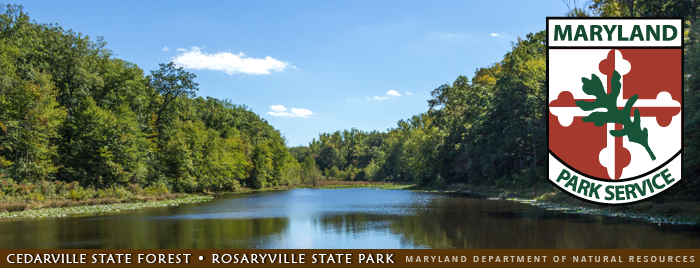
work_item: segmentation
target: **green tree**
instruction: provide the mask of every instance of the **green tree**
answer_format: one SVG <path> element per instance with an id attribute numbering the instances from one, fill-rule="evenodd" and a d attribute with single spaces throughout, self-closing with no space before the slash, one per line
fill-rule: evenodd
<path id="1" fill-rule="evenodd" d="M 155 113 L 157 119 L 155 123 L 160 123 L 163 117 L 163 113 L 167 111 L 174 101 L 179 97 L 188 97 L 193 96 L 198 89 L 198 84 L 194 82 L 196 75 L 185 71 L 183 67 L 176 67 L 174 63 L 171 62 L 167 64 L 159 64 L 160 68 L 158 70 L 152 71 L 149 77 L 149 84 L 160 96 L 158 108 L 157 106 Z"/>
<path id="2" fill-rule="evenodd" d="M 127 106 L 122 106 L 122 110 L 116 114 L 98 107 L 93 99 L 88 97 L 77 107 L 73 114 L 62 127 L 61 134 L 71 137 L 67 142 L 59 146 L 62 168 L 59 176 L 71 181 L 79 181 L 84 185 L 93 185 L 101 187 L 116 185 L 125 185 L 129 183 L 144 183 L 146 168 L 143 164 L 145 159 L 144 149 L 146 141 L 138 127 L 138 123 Z"/>
<path id="3" fill-rule="evenodd" d="M 314 158 L 310 155 L 305 158 L 304 163 L 301 163 L 301 171 L 302 175 L 301 176 L 302 182 L 310 184 L 315 187 L 322 178 L 322 172 L 317 168 Z"/>
<path id="4" fill-rule="evenodd" d="M 57 160 L 56 147 L 51 141 L 58 138 L 58 126 L 64 121 L 66 114 L 65 109 L 59 106 L 55 99 L 53 87 L 48 75 L 40 73 L 35 75 L 33 81 L 18 80 L 11 71 L 11 66 L 5 65 L 0 68 L 5 71 L 10 70 L 10 72 L 2 74 L 4 84 L 0 89 L 0 115 L 0 172 L 19 181 L 25 180 L 34 181 L 52 178 L 57 169 L 55 162 Z"/>
<path id="5" fill-rule="evenodd" d="M 251 183 L 253 187 L 258 188 L 264 188 L 269 181 L 270 183 L 273 179 L 274 170 L 273 159 L 273 153 L 270 147 L 267 142 L 257 144 L 253 150 L 252 159 L 253 165 L 253 169 L 251 179 Z"/>

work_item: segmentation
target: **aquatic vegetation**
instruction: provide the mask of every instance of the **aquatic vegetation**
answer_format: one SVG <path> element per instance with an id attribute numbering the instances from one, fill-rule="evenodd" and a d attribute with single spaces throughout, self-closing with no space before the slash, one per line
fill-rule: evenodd
<path id="1" fill-rule="evenodd" d="M 190 195 L 181 198 L 166 200 L 144 202 L 128 203 L 119 203 L 103 205 L 91 205 L 55 208 L 50 208 L 34 210 L 30 210 L 10 212 L 4 212 L 0 213 L 0 219 L 5 218 L 36 218 L 59 217 L 82 215 L 91 215 L 105 213 L 115 213 L 124 210 L 128 210 L 152 207 L 158 207 L 177 206 L 181 204 L 195 203 L 199 202 L 208 201 L 214 198 L 213 196 Z"/>
<path id="2" fill-rule="evenodd" d="M 630 218 L 643 220 L 654 223 L 661 224 L 693 225 L 700 223 L 700 218 L 696 217 L 682 216 L 666 215 L 662 216 L 645 213 L 625 212 L 617 212 L 606 209 L 589 208 L 577 206 L 566 205 L 548 202 L 544 202 L 533 199 L 512 198 L 508 198 L 505 200 L 527 204 L 554 211 L 559 211 L 565 213 L 595 215 L 601 216 Z"/>

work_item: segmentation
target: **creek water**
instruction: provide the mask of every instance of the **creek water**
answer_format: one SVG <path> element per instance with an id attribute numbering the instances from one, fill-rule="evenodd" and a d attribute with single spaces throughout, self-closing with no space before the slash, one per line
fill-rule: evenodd
<path id="1" fill-rule="evenodd" d="M 353 189 L 302 189 L 222 195 L 211 201 L 177 206 L 131 210 L 108 214 L 42 219 L 22 219 L 0 220 L 0 248 L 335 248 L 610 248 L 700 248 L 700 230 L 698 226 L 656 224 L 636 219 L 565 213 L 505 200 L 490 200 L 468 195 L 357 188 Z"/>

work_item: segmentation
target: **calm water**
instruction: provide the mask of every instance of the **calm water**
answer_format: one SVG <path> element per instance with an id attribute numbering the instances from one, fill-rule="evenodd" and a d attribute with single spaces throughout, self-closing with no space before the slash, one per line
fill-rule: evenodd
<path id="1" fill-rule="evenodd" d="M 637 220 L 585 215 L 566 214 L 508 201 L 483 199 L 470 196 L 412 192 L 403 190 L 344 189 L 340 190 L 299 189 L 295 190 L 219 196 L 211 202 L 181 205 L 177 207 L 151 208 L 104 215 L 47 219 L 15 220 L 0 220 L 0 248 L 700 248 L 700 228 L 696 226 L 685 227 L 653 224 Z"/>

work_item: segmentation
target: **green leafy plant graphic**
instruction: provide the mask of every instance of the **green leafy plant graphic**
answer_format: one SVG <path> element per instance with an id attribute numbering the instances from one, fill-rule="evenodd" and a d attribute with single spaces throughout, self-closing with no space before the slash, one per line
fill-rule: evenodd
<path id="1" fill-rule="evenodd" d="M 648 144 L 648 128 L 642 129 L 640 123 L 640 114 L 638 109 L 634 109 L 634 122 L 630 118 L 630 112 L 639 95 L 632 96 L 626 103 L 622 110 L 617 109 L 617 99 L 620 93 L 621 85 L 620 81 L 621 75 L 615 70 L 611 82 L 611 93 L 607 95 L 601 81 L 598 76 L 592 73 L 592 80 L 582 76 L 583 87 L 582 88 L 585 93 L 596 97 L 596 101 L 589 101 L 581 100 L 574 103 L 584 111 L 590 111 L 599 108 L 605 108 L 605 112 L 600 111 L 591 113 L 589 116 L 583 118 L 583 122 L 593 122 L 595 126 L 601 127 L 608 123 L 616 123 L 624 125 L 622 130 L 611 130 L 610 134 L 615 137 L 628 136 L 630 142 L 638 143 L 645 148 L 652 160 L 657 159 Z"/>

